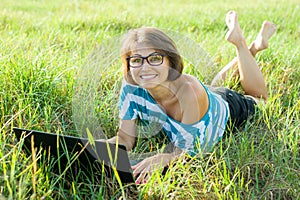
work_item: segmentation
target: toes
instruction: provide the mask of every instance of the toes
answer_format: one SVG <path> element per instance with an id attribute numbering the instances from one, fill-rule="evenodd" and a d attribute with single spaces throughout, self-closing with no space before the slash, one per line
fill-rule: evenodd
<path id="1" fill-rule="evenodd" d="M 229 11 L 226 16 L 226 20 L 225 20 L 227 25 L 230 30 L 234 29 L 238 24 L 236 23 L 238 23 L 237 14 L 235 11 Z"/>

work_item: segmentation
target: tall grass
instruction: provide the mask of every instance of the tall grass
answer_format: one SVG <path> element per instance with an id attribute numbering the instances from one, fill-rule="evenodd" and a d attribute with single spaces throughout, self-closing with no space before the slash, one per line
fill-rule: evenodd
<path id="1" fill-rule="evenodd" d="M 233 47 L 224 40 L 226 29 L 224 18 L 227 11 L 236 10 L 239 14 L 239 21 L 249 44 L 254 39 L 264 20 L 272 20 L 277 26 L 277 33 L 271 38 L 268 49 L 258 55 L 257 60 L 266 78 L 270 92 L 270 98 L 265 106 L 260 105 L 259 113 L 255 116 L 255 120 L 246 124 L 245 128 L 234 134 L 229 134 L 205 157 L 181 158 L 175 162 L 163 178 L 158 171 L 154 174 L 146 185 L 139 186 L 134 198 L 147 199 L 300 199 L 300 139 L 299 100 L 300 54 L 300 8 L 297 0 L 285 2 L 275 0 L 235 1 L 228 0 L 222 1 L 135 1 L 97 1 L 93 0 L 81 1 L 62 0 L 52 1 L 16 1 L 2 0 L 0 4 L 0 142 L 0 198 L 6 199 L 59 199 L 63 198 L 84 199 L 121 198 L 132 198 L 117 188 L 102 186 L 95 186 L 92 182 L 80 183 L 74 181 L 68 190 L 56 185 L 57 180 L 63 184 L 64 180 L 50 174 L 51 166 L 45 166 L 39 162 L 44 157 L 42 152 L 28 157 L 21 149 L 21 144 L 17 143 L 12 130 L 14 126 L 73 135 L 81 135 L 74 123 L 72 106 L 82 67 L 89 63 L 88 57 L 101 43 L 117 37 L 128 29 L 143 26 L 153 26 L 178 32 L 199 43 L 210 56 L 216 68 L 220 68 L 228 63 L 235 55 Z M 117 63 L 96 75 L 99 79 L 98 97 L 95 110 L 102 130 L 109 137 L 115 134 L 118 123 L 117 110 L 118 90 L 121 79 L 121 72 Z M 201 71 L 187 67 L 186 71 L 202 78 Z M 227 80 L 226 85 L 238 88 L 233 80 Z"/>

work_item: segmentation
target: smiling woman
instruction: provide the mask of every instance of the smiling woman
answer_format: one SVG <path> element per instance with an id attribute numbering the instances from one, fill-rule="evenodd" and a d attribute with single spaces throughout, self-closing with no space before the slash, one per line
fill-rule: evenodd
<path id="1" fill-rule="evenodd" d="M 121 58 L 124 71 L 124 79 L 120 95 L 120 122 L 118 134 L 108 142 L 118 142 L 124 144 L 128 151 L 132 149 L 136 143 L 137 133 L 136 121 L 141 121 L 147 124 L 154 121 L 159 123 L 174 147 L 170 152 L 161 153 L 145 159 L 132 167 L 138 183 L 146 181 L 155 169 L 166 166 L 173 160 L 183 153 L 193 155 L 210 150 L 222 137 L 228 125 L 234 124 L 237 128 L 255 112 L 256 102 L 265 101 L 268 95 L 264 79 L 253 57 L 258 51 L 266 48 L 267 39 L 275 32 L 275 27 L 270 23 L 263 25 L 263 29 L 260 33 L 258 38 L 248 50 L 246 43 L 237 20 L 237 13 L 231 10 L 226 17 L 226 22 L 229 29 L 226 39 L 236 47 L 237 53 L 238 72 L 241 78 L 241 84 L 247 96 L 226 88 L 206 86 L 195 77 L 182 73 L 183 67 L 183 62 L 174 42 L 164 33 L 158 29 L 150 27 L 145 27 L 129 31 L 123 39 L 121 50 Z"/>

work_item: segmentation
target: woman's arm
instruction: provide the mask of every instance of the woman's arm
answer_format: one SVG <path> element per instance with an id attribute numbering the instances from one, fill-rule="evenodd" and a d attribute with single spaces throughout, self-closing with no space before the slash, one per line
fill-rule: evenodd
<path id="1" fill-rule="evenodd" d="M 120 120 L 119 130 L 118 131 L 117 135 L 107 140 L 108 142 L 113 143 L 117 143 L 125 145 L 126 149 L 127 150 L 131 150 L 134 146 L 136 139 L 136 124 L 134 120 Z"/>

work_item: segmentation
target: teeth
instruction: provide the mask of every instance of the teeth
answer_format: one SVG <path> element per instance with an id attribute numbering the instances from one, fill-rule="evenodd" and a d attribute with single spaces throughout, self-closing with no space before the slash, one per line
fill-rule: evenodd
<path id="1" fill-rule="evenodd" d="M 155 78 L 157 76 L 155 75 L 142 75 L 141 78 L 144 79 L 148 79 Z"/>

